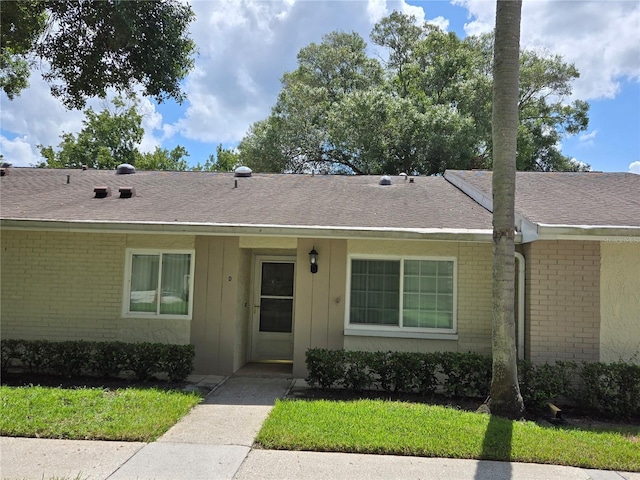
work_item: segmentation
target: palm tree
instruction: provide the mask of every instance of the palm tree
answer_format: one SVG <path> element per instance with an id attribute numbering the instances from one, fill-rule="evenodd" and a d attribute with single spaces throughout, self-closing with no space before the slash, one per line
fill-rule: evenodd
<path id="1" fill-rule="evenodd" d="M 518 113 L 519 42 L 522 0 L 497 0 L 493 74 L 493 100 L 492 123 L 493 154 L 493 265 L 492 378 L 489 405 L 492 414 L 513 418 L 521 418 L 524 406 L 518 383 L 515 341 L 514 298 L 515 286 L 514 271 L 515 267 L 514 220 L 516 152 Z"/>

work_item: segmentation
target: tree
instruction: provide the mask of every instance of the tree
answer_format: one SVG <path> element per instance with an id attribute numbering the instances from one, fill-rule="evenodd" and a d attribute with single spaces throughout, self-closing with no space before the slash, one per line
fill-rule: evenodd
<path id="1" fill-rule="evenodd" d="M 130 163 L 140 170 L 160 170 L 183 171 L 189 168 L 185 157 L 190 156 L 185 148 L 179 145 L 171 150 L 158 147 L 152 152 L 140 153 L 138 146 L 145 132 L 142 126 L 142 115 L 137 111 L 138 103 L 133 97 L 127 101 L 119 96 L 112 99 L 112 106 L 97 113 L 91 108 L 86 109 L 82 130 L 76 135 L 69 133 L 63 133 L 57 151 L 51 146 L 38 145 L 44 160 L 36 167 L 47 168 L 80 168 L 84 165 L 90 168 L 101 169 L 114 169 L 122 163 Z"/>
<path id="2" fill-rule="evenodd" d="M 232 172 L 236 167 L 240 165 L 239 158 L 239 154 L 235 151 L 231 149 L 224 149 L 221 143 L 216 148 L 216 154 L 210 154 L 204 165 L 199 163 L 190 170 L 197 171 L 226 172 Z"/>
<path id="3" fill-rule="evenodd" d="M 494 58 L 492 127 L 493 149 L 493 268 L 492 376 L 489 407 L 492 413 L 514 419 L 521 417 L 524 407 L 518 384 L 514 308 L 515 284 L 514 210 L 515 194 L 516 158 L 518 132 L 519 72 L 519 48 L 521 9 L 522 0 L 497 0 Z"/>
<path id="4" fill-rule="evenodd" d="M 366 43 L 358 33 L 333 32 L 324 36 L 320 44 L 313 43 L 301 50 L 298 55 L 298 68 L 292 72 L 285 73 L 282 79 L 283 88 L 269 118 L 252 126 L 250 133 L 239 145 L 240 155 L 243 164 L 264 171 L 285 171 L 298 172 L 308 170 L 330 170 L 336 165 L 344 165 L 351 168 L 349 155 L 333 142 L 328 133 L 328 120 L 334 108 L 355 92 L 364 91 L 382 85 L 383 70 L 378 62 L 366 56 Z"/>
<path id="5" fill-rule="evenodd" d="M 57 97 L 69 108 L 83 108 L 88 97 L 105 97 L 109 88 L 131 92 L 135 85 L 142 85 L 143 93 L 161 102 L 170 97 L 180 102 L 185 98 L 179 83 L 194 65 L 195 43 L 188 37 L 188 27 L 195 15 L 188 4 L 174 0 L 145 1 L 141 0 L 82 0 L 70 2 L 65 0 L 33 0 L 24 2 L 0 1 L 1 36 L 0 69 L 0 84 L 9 98 L 13 98 L 28 85 L 29 67 L 40 65 L 44 79 L 50 84 L 52 94 Z"/>
<path id="6" fill-rule="evenodd" d="M 383 173 L 438 174 L 446 169 L 491 168 L 492 137 L 491 130 L 493 35 L 473 36 L 461 40 L 454 32 L 445 32 L 433 25 L 417 25 L 415 17 L 394 12 L 374 26 L 371 36 L 373 42 L 387 51 L 385 64 L 366 56 L 366 43 L 358 35 L 335 32 L 324 37 L 322 43 L 303 48 L 298 55 L 298 68 L 282 77 L 282 89 L 269 117 L 254 124 L 238 147 L 242 161 L 256 170 L 267 171 L 379 174 Z M 579 75 L 574 66 L 565 64 L 559 56 L 545 55 L 525 50 L 522 54 L 517 163 L 519 169 L 546 171 L 583 169 L 559 151 L 560 141 L 565 134 L 573 134 L 588 128 L 587 102 L 566 103 L 571 91 L 571 82 Z"/>
<path id="7" fill-rule="evenodd" d="M 51 146 L 38 146 L 45 161 L 38 165 L 39 167 L 60 168 L 81 168 L 84 164 L 90 168 L 105 169 L 113 169 L 122 163 L 135 164 L 140 154 L 137 147 L 143 137 L 142 116 L 136 111 L 137 103 L 129 104 L 121 97 L 116 97 L 113 101 L 113 110 L 106 108 L 97 114 L 91 107 L 84 111 L 86 117 L 83 121 L 83 128 L 77 136 L 63 132 L 57 153 Z"/>
<path id="8" fill-rule="evenodd" d="M 44 30 L 47 18 L 43 2 L 26 0 L 24 1 L 5 1 L 0 3 L 0 86 L 10 99 L 14 99 L 20 92 L 28 86 L 28 79 L 30 72 L 30 64 L 28 54 L 32 49 L 38 37 Z"/>
<path id="9" fill-rule="evenodd" d="M 154 152 L 138 154 L 135 163 L 136 168 L 140 170 L 184 171 L 188 169 L 188 164 L 185 158 L 190 156 L 184 147 L 179 145 L 170 151 L 167 149 L 156 147 Z"/>

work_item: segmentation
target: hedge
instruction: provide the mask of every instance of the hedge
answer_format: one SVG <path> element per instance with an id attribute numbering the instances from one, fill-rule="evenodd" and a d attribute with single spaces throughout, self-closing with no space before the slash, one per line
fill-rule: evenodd
<path id="1" fill-rule="evenodd" d="M 484 399 L 489 395 L 491 378 L 491 357 L 470 353 L 445 352 L 429 353 L 394 352 L 371 352 L 321 349 L 311 349 L 306 352 L 308 375 L 307 381 L 310 386 L 326 389 L 333 388 L 344 388 L 355 391 L 376 390 L 426 395 L 439 394 L 448 397 L 466 397 Z M 533 410 L 540 409 L 550 401 L 577 405 L 583 410 L 596 412 L 602 416 L 622 418 L 640 418 L 640 365 L 622 362 L 609 364 L 595 363 L 556 362 L 552 364 L 533 364 L 527 361 L 520 361 L 518 365 L 520 388 L 526 407 Z"/>
<path id="2" fill-rule="evenodd" d="M 138 380 L 147 380 L 155 375 L 165 374 L 170 381 L 184 381 L 193 369 L 194 349 L 193 345 L 175 345 L 171 344 L 73 341 L 54 342 L 45 340 L 25 340 L 3 339 L 0 343 L 0 365 L 3 373 L 11 367 L 16 367 L 33 374 L 47 374 L 71 377 L 83 375 L 112 378 L 132 376 Z"/>

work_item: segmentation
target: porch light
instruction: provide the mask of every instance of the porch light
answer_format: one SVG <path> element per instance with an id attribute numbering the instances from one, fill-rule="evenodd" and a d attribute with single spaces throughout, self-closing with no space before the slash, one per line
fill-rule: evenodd
<path id="1" fill-rule="evenodd" d="M 310 269 L 311 273 L 317 273 L 318 269 L 318 263 L 317 265 L 318 257 L 318 252 L 317 252 L 314 247 L 309 253 Z"/>

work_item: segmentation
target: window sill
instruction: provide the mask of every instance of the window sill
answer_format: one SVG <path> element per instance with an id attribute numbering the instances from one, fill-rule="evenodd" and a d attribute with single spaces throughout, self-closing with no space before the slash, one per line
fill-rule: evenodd
<path id="1" fill-rule="evenodd" d="M 367 336 L 378 337 L 401 338 L 427 339 L 438 340 L 458 340 L 458 333 L 448 333 L 426 332 L 399 330 L 401 329 L 388 330 L 365 328 L 359 328 L 347 327 L 344 331 L 344 336 Z"/>
<path id="2" fill-rule="evenodd" d="M 124 313 L 121 318 L 130 319 L 142 319 L 165 320 L 184 320 L 189 321 L 193 319 L 189 316 L 179 315 L 161 315 L 138 313 Z"/>

